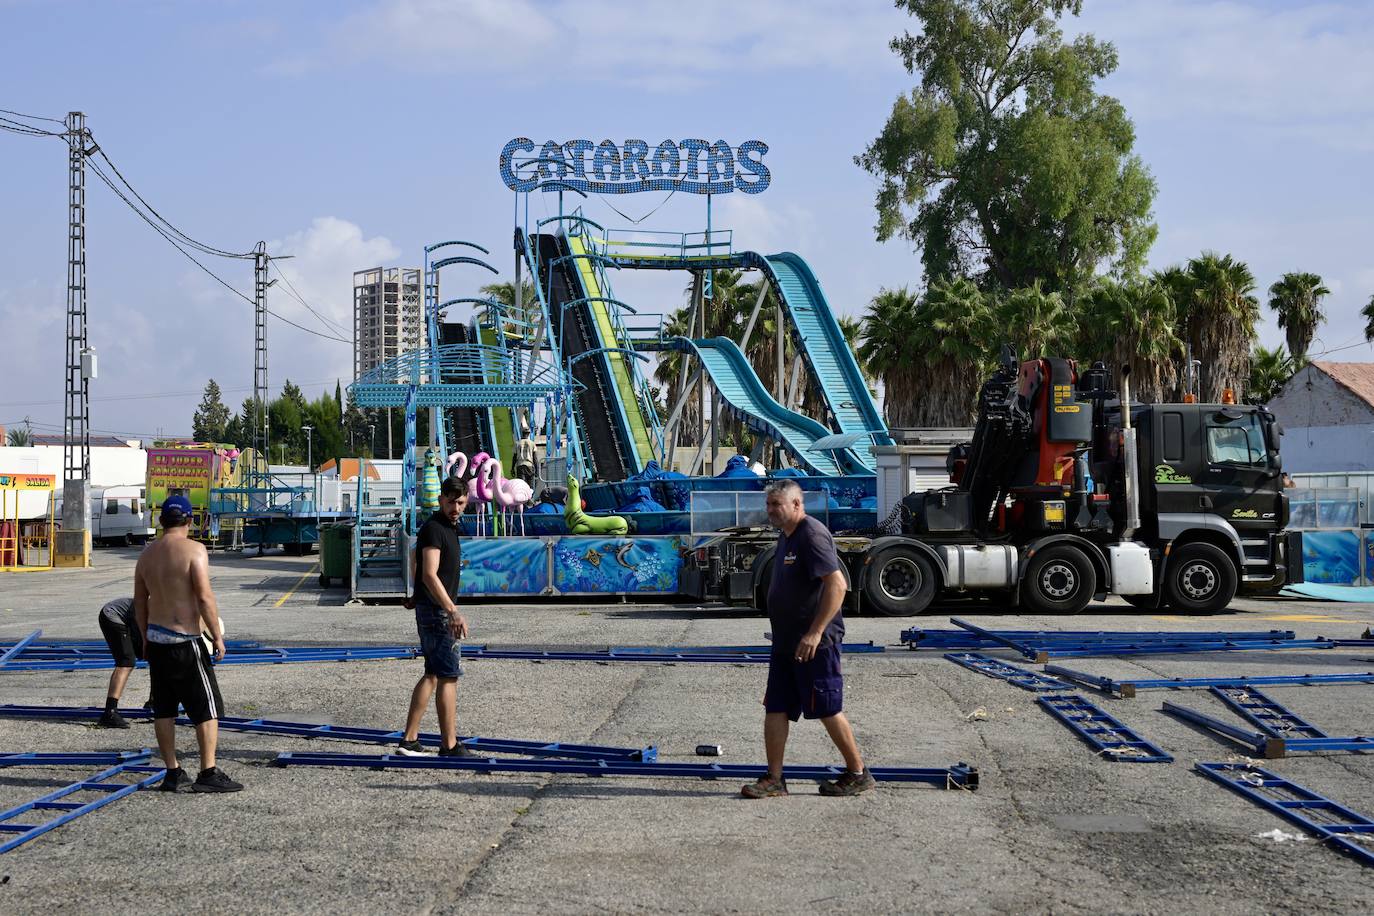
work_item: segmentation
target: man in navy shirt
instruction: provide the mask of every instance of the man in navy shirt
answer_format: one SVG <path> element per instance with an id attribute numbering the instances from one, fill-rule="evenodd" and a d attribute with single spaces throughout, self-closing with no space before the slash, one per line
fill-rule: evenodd
<path id="1" fill-rule="evenodd" d="M 474 751 L 457 741 L 456 710 L 456 679 L 461 674 L 459 641 L 468 635 L 467 622 L 455 604 L 460 584 L 461 557 L 457 526 L 467 502 L 466 490 L 459 478 L 449 477 L 441 485 L 439 507 L 417 534 L 414 593 L 410 605 L 414 607 L 425 672 L 414 687 L 402 739 L 397 752 L 405 756 L 431 756 L 418 741 L 419 727 L 430 697 L 434 695 L 441 739 L 440 756 L 474 756 Z"/>
<path id="2" fill-rule="evenodd" d="M 782 774 L 785 748 L 791 722 L 803 717 L 820 720 L 842 755 L 848 770 L 836 780 L 820 784 L 820 794 L 836 796 L 858 795 L 876 785 L 865 765 L 843 709 L 841 658 L 844 623 L 840 609 L 847 586 L 831 534 L 823 524 L 805 514 L 802 491 L 795 481 L 785 480 L 770 485 L 765 493 L 769 521 L 780 530 L 767 601 L 773 636 L 766 693 L 764 735 L 769 773 L 741 790 L 747 799 L 788 795 Z"/>

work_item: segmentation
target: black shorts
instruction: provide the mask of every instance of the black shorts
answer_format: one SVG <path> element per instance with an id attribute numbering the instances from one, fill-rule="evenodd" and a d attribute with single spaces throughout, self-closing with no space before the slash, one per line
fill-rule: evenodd
<path id="1" fill-rule="evenodd" d="M 127 627 L 110 619 L 102 613 L 98 615 L 100 629 L 113 657 L 116 668 L 132 668 L 136 666 L 137 659 L 142 656 L 142 640 L 137 627 Z"/>
<path id="2" fill-rule="evenodd" d="M 197 638 L 189 641 L 175 644 L 149 643 L 145 648 L 150 671 L 154 719 L 176 718 L 179 704 L 193 725 L 221 717 L 223 705 L 209 653 L 201 639 Z"/>
<path id="3" fill-rule="evenodd" d="M 766 713 L 785 713 L 792 722 L 803 716 L 809 719 L 826 719 L 843 711 L 843 682 L 841 670 L 841 646 L 835 642 L 823 641 L 812 659 L 806 662 L 797 662 L 794 655 L 796 643 L 791 643 L 791 648 L 775 644 L 771 653 L 764 705 Z"/>

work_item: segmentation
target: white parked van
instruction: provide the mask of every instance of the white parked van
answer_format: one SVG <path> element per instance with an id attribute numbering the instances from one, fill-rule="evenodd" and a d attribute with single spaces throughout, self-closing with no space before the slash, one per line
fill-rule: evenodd
<path id="1" fill-rule="evenodd" d="M 130 545 L 146 543 L 155 533 L 150 512 L 145 497 L 145 489 L 141 486 L 131 485 L 106 487 L 92 490 L 91 505 L 91 538 L 93 544 L 119 544 Z"/>

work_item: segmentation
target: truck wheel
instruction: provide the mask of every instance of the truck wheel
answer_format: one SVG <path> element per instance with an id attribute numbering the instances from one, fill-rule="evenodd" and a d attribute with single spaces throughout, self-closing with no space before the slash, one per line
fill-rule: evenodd
<path id="1" fill-rule="evenodd" d="M 886 616 L 905 616 L 918 615 L 927 609 L 935 596 L 938 580 L 935 568 L 927 556 L 912 547 L 898 544 L 882 548 L 871 560 L 863 589 L 868 603 L 876 613 Z"/>
<path id="2" fill-rule="evenodd" d="M 767 614 L 767 596 L 772 577 L 773 556 L 770 556 L 760 569 L 759 584 L 755 589 L 753 605 L 756 610 L 765 615 Z"/>
<path id="3" fill-rule="evenodd" d="M 1226 608 L 1234 597 L 1238 586 L 1238 578 L 1234 561 L 1220 548 L 1208 543 L 1192 543 L 1175 550 L 1171 556 L 1164 584 L 1164 599 L 1172 609 L 1185 613 L 1212 613 Z"/>
<path id="4" fill-rule="evenodd" d="M 1091 560 L 1081 549 L 1067 545 L 1054 545 L 1037 552 L 1028 563 L 1022 583 L 1023 601 L 1034 611 L 1049 614 L 1076 614 L 1083 610 L 1091 600 L 1097 589 L 1097 575 Z"/>

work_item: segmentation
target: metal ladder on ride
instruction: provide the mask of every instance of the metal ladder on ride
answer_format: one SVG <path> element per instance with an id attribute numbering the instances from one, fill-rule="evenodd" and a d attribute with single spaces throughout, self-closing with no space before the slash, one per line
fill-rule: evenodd
<path id="1" fill-rule="evenodd" d="M 407 595 L 409 587 L 408 576 L 402 560 L 404 556 L 403 513 L 401 506 L 372 506 L 367 503 L 366 474 L 360 467 L 357 491 L 356 518 L 353 541 L 352 597 L 391 597 Z"/>

